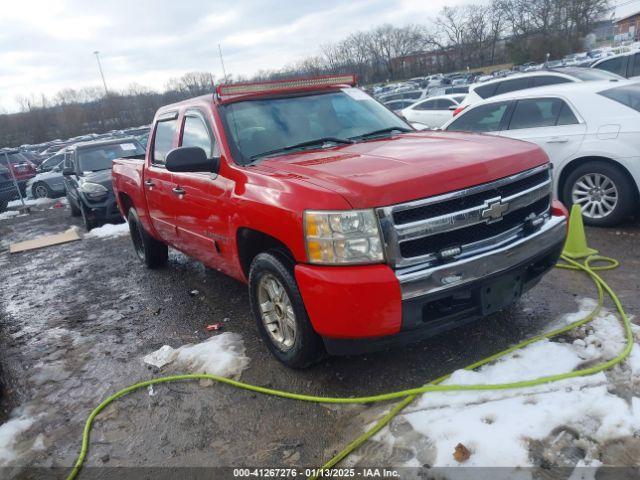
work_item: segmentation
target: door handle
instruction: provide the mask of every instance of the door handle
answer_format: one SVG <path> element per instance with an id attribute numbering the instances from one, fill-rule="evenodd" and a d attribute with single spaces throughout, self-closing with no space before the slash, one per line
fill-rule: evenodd
<path id="1" fill-rule="evenodd" d="M 180 187 L 176 187 L 172 189 L 173 193 L 181 196 L 186 194 L 185 190 Z"/>
<path id="2" fill-rule="evenodd" d="M 547 143 L 551 144 L 558 143 L 566 143 L 570 140 L 568 138 L 564 137 L 553 137 L 546 142 Z"/>
<path id="3" fill-rule="evenodd" d="M 144 184 L 149 187 L 155 187 L 155 183 L 151 180 L 145 180 Z"/>

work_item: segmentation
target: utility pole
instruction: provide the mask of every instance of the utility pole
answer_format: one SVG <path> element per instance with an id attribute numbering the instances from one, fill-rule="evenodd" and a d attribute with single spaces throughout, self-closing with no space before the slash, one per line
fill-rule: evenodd
<path id="1" fill-rule="evenodd" d="M 219 54 L 223 72 L 224 77 L 224 81 L 226 84 L 227 80 L 227 77 L 225 68 L 223 60 L 223 57 L 220 44 L 218 44 L 219 50 Z"/>
<path id="2" fill-rule="evenodd" d="M 108 95 L 108 91 L 106 83 L 101 64 L 99 56 L 100 52 L 96 50 L 96 51 L 93 52 L 96 57 L 99 69 L 99 72 L 101 76 L 105 92 L 105 95 Z"/>

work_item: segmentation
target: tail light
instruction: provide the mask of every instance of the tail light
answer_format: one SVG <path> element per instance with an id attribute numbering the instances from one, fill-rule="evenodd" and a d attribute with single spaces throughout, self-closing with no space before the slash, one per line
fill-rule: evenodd
<path id="1" fill-rule="evenodd" d="M 466 108 L 466 106 L 461 106 L 463 105 L 459 106 L 453 111 L 453 115 L 454 117 L 456 116 Z"/>

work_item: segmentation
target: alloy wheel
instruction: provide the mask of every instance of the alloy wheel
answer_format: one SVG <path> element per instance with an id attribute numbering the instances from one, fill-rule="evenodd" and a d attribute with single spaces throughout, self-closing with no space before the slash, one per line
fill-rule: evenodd
<path id="1" fill-rule="evenodd" d="M 259 280 L 257 292 L 261 318 L 265 328 L 274 344 L 280 351 L 286 351 L 292 348 L 295 342 L 297 331 L 297 324 L 294 310 L 290 299 L 282 283 L 273 275 L 266 274 Z"/>
<path id="2" fill-rule="evenodd" d="M 604 218 L 611 214 L 615 209 L 618 203 L 619 197 L 619 193 L 615 184 L 610 178 L 603 174 L 599 173 L 588 173 L 579 178 L 572 187 L 572 203 L 579 205 L 584 216 L 593 219 L 599 219 Z"/>

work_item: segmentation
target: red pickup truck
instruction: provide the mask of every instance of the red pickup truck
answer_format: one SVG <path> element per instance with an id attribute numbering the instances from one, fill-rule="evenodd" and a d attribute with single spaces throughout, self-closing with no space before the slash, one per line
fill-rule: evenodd
<path id="1" fill-rule="evenodd" d="M 145 159 L 116 159 L 113 168 L 113 185 L 119 208 L 127 219 L 136 253 L 150 269 L 166 264 L 168 245 L 222 272 L 248 284 L 251 307 L 260 332 L 273 354 L 286 365 L 301 368 L 324 355 L 367 351 L 415 341 L 496 311 L 515 301 L 556 263 L 566 235 L 566 209 L 552 198 L 551 166 L 542 150 L 530 143 L 474 134 L 414 131 L 406 122 L 357 88 L 352 75 L 260 83 L 217 86 L 215 93 L 161 108 L 155 116 Z"/>

